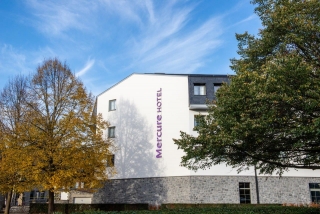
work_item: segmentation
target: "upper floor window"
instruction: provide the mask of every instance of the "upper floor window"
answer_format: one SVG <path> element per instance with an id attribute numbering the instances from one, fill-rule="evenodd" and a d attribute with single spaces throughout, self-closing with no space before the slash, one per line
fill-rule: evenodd
<path id="1" fill-rule="evenodd" d="M 206 88 L 205 84 L 194 84 L 194 95 L 206 95 Z"/>
<path id="2" fill-rule="evenodd" d="M 108 130 L 108 137 L 111 138 L 115 138 L 115 127 L 109 127 Z"/>
<path id="3" fill-rule="evenodd" d="M 318 183 L 309 183 L 309 187 L 311 196 L 311 201 L 314 203 L 320 203 L 320 184 Z"/>
<path id="4" fill-rule="evenodd" d="M 217 90 L 223 85 L 220 83 L 214 83 L 214 94 L 216 94 Z"/>
<path id="5" fill-rule="evenodd" d="M 116 100 L 115 99 L 113 100 L 109 100 L 109 111 L 113 111 L 116 110 Z"/>

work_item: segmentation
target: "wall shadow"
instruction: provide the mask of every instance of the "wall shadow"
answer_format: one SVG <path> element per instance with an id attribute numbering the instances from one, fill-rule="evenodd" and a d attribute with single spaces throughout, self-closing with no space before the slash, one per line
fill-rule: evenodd
<path id="1" fill-rule="evenodd" d="M 148 122 L 147 117 L 142 114 L 134 103 L 124 99 L 119 99 L 117 102 L 117 109 L 109 114 L 111 118 L 106 118 L 111 124 L 111 126 L 115 126 L 115 134 L 116 138 L 114 139 L 116 148 L 115 155 L 115 166 L 117 174 L 110 181 L 106 182 L 105 186 L 93 195 L 93 203 L 140 203 L 159 204 L 166 199 L 167 188 L 165 184 L 165 178 L 160 178 L 158 177 L 163 170 L 163 166 L 161 166 L 161 160 L 157 159 L 155 155 L 155 148 L 156 142 L 153 142 L 155 131 L 154 127 Z"/>

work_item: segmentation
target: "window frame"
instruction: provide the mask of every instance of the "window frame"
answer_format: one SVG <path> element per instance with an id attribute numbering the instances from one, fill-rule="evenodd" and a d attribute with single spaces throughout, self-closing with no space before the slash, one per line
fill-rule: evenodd
<path id="1" fill-rule="evenodd" d="M 311 203 L 315 203 L 319 204 L 320 202 L 320 183 L 309 183 L 310 198 L 311 202 Z M 314 191 L 314 196 L 313 194 Z"/>
<path id="2" fill-rule="evenodd" d="M 199 115 L 194 115 L 194 128 L 196 128 L 197 127 L 199 123 L 197 122 L 197 118 L 201 118 L 200 117 L 204 118 L 205 116 L 206 115 L 202 115 L 198 114 Z"/>
<path id="3" fill-rule="evenodd" d="M 200 83 L 195 83 L 193 89 L 193 93 L 194 91 L 193 95 L 198 96 L 206 96 L 207 92 L 206 91 L 206 84 Z M 202 86 L 203 88 L 205 89 L 201 90 Z M 204 94 L 201 94 L 202 90 Z M 199 88 L 197 91 L 196 88 L 197 88 L 199 87 Z M 199 93 L 196 93 L 197 92 Z"/>
<path id="4" fill-rule="evenodd" d="M 106 166 L 109 167 L 114 167 L 115 165 L 115 154 L 110 154 L 112 155 L 107 155 L 107 162 Z"/>
<path id="5" fill-rule="evenodd" d="M 240 204 L 251 204 L 251 195 L 250 182 L 239 182 L 239 194 Z M 243 188 L 242 186 L 243 184 Z M 244 193 L 241 193 L 242 192 Z M 242 200 L 243 199 L 245 200 Z"/>
<path id="6" fill-rule="evenodd" d="M 115 126 L 111 126 L 113 127 L 108 127 L 108 138 L 115 138 Z"/>
<path id="7" fill-rule="evenodd" d="M 111 99 L 113 100 L 109 100 L 109 111 L 115 111 L 116 109 L 116 99 Z"/>
<path id="8" fill-rule="evenodd" d="M 213 86 L 214 95 L 216 95 L 217 91 L 218 90 L 219 90 L 222 85 L 222 83 L 214 83 Z"/>

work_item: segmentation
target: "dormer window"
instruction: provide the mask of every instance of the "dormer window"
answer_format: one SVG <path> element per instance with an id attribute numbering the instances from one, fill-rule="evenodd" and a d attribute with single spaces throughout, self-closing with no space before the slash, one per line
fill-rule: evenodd
<path id="1" fill-rule="evenodd" d="M 223 85 L 220 83 L 214 83 L 214 94 L 216 94 L 218 89 Z"/>
<path id="2" fill-rule="evenodd" d="M 205 84 L 194 84 L 194 95 L 206 95 L 206 88 Z"/>

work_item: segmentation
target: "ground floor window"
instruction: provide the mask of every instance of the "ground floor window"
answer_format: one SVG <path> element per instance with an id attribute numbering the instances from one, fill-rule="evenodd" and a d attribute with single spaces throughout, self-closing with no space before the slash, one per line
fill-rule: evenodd
<path id="1" fill-rule="evenodd" d="M 239 189 L 240 203 L 249 204 L 251 203 L 250 186 L 250 183 L 246 182 L 240 182 L 239 185 Z"/>
<path id="2" fill-rule="evenodd" d="M 310 194 L 311 196 L 311 201 L 314 203 L 320 203 L 320 183 L 309 183 Z"/>

